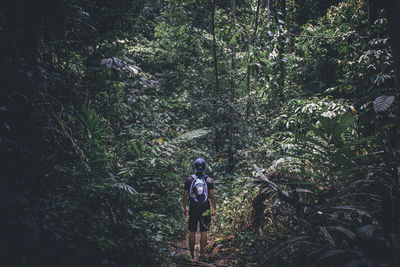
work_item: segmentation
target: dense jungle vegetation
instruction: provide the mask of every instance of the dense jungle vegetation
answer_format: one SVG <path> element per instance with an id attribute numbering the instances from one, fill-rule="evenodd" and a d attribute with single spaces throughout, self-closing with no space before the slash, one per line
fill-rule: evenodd
<path id="1" fill-rule="evenodd" d="M 1 152 L 0 219 L 1 265 L 22 267 L 51 266 L 170 266 L 183 258 L 170 250 L 170 243 L 185 236 L 187 230 L 182 205 L 183 182 L 192 173 L 194 158 L 203 157 L 208 161 L 208 174 L 214 178 L 218 210 L 210 231 L 220 244 L 230 248 L 230 266 L 400 266 L 400 1 L 394 0 L 302 0 L 114 0 L 2 0 L 0 4 L 0 146 Z"/>

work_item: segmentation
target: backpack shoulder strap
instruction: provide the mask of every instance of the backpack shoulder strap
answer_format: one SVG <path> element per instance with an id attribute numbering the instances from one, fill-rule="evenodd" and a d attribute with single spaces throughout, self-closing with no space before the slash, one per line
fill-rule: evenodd
<path id="1" fill-rule="evenodd" d="M 189 194 L 189 198 L 192 198 L 193 186 L 196 180 L 197 180 L 197 176 L 194 174 L 193 174 L 190 176 L 194 179 L 193 180 L 190 186 Z"/>

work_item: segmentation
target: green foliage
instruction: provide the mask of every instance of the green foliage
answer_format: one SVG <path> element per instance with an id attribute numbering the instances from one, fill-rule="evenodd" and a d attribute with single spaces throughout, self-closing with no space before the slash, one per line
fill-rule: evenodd
<path id="1" fill-rule="evenodd" d="M 172 143 L 177 143 L 186 142 L 196 138 L 202 137 L 209 134 L 211 131 L 207 128 L 202 128 L 204 129 L 200 129 L 194 130 L 179 136 L 172 141 Z"/>
<path id="2" fill-rule="evenodd" d="M 276 175 L 274 183 L 270 181 L 258 168 L 257 171 L 261 178 L 256 178 L 252 185 L 260 187 L 259 195 L 264 195 L 269 204 L 268 213 L 271 217 L 272 222 L 263 228 L 263 239 L 273 239 L 273 249 L 266 247 L 258 252 L 263 255 L 263 263 L 279 264 L 284 261 L 288 262 L 292 266 L 300 266 L 304 264 L 320 265 L 335 262 L 342 264 L 349 264 L 354 261 L 375 263 L 388 256 L 387 250 L 391 251 L 393 247 L 387 246 L 371 254 L 370 248 L 361 243 L 373 244 L 377 239 L 392 242 L 382 236 L 383 226 L 378 223 L 379 217 L 373 216 L 380 203 L 379 197 L 368 189 L 369 181 L 364 178 L 367 174 L 357 160 L 360 156 L 355 153 L 354 146 L 359 146 L 366 142 L 374 140 L 374 136 L 352 140 L 345 138 L 346 133 L 354 122 L 355 118 L 352 114 L 346 113 L 339 118 L 320 118 L 320 123 L 317 127 L 308 125 L 306 134 L 297 136 L 298 143 L 294 147 L 292 155 L 293 159 L 284 164 Z M 366 197 L 374 200 L 364 203 Z M 283 236 L 277 240 L 273 236 Z M 393 261 L 391 257 L 386 261 Z"/>
<path id="3" fill-rule="evenodd" d="M 339 264 L 393 264 L 398 260 L 385 253 L 396 248 L 381 244 L 379 249 L 372 245 L 379 240 L 398 243 L 393 239 L 383 236 L 385 231 L 397 231 L 387 226 L 387 222 L 393 219 L 388 203 L 386 190 L 397 188 L 393 181 L 398 175 L 393 172 L 384 174 L 379 171 L 379 164 L 393 170 L 390 155 L 394 153 L 380 151 L 384 146 L 380 140 L 392 144 L 392 134 L 384 130 L 385 124 L 387 130 L 394 126 L 390 118 L 394 118 L 391 99 L 390 76 L 386 74 L 391 67 L 380 61 L 381 56 L 388 56 L 382 35 L 372 40 L 364 36 L 382 33 L 384 23 L 378 23 L 370 29 L 366 25 L 365 1 L 349 1 L 330 8 L 326 16 L 305 24 L 298 36 L 294 35 L 295 53 L 285 53 L 288 61 L 286 72 L 286 101 L 279 109 L 265 110 L 266 116 L 260 115 L 257 119 L 265 121 L 264 132 L 265 138 L 249 161 L 255 161 L 278 172 L 270 184 L 263 179 L 256 179 L 253 185 L 260 186 L 257 195 L 266 199 L 261 219 L 263 223 L 256 233 L 240 234 L 238 244 L 242 245 L 238 260 L 242 266 L 256 261 L 260 265 L 283 266 L 299 266 Z M 382 117 L 376 115 L 370 104 L 376 99 L 375 107 L 382 108 Z M 268 96 L 272 86 L 268 82 L 263 88 L 264 96 Z M 247 216 L 241 222 L 251 222 L 251 216 Z M 382 97 L 382 90 L 389 93 Z M 256 240 L 256 245 L 252 245 L 251 240 Z M 382 131 L 387 132 L 385 138 Z"/>
<path id="4" fill-rule="evenodd" d="M 78 125 L 79 139 L 77 140 L 80 146 L 81 155 L 83 162 L 88 170 L 90 174 L 93 178 L 88 179 L 103 179 L 105 175 L 105 167 L 106 167 L 104 163 L 110 160 L 106 149 L 107 133 L 106 129 L 102 127 L 102 118 L 96 115 L 94 111 L 87 105 L 82 105 L 81 111 L 78 115 L 79 120 Z"/>
<path id="5" fill-rule="evenodd" d="M 328 183 L 337 182 L 340 177 L 346 177 L 351 174 L 355 174 L 363 168 L 357 160 L 360 156 L 360 151 L 356 151 L 355 145 L 374 139 L 374 136 L 361 139 L 349 140 L 343 136 L 349 128 L 355 121 L 355 116 L 350 113 L 345 113 L 340 117 L 331 118 L 323 117 L 319 118 L 319 128 L 309 124 L 305 126 L 305 134 L 297 134 L 295 138 L 299 141 L 299 145 L 294 148 L 292 153 L 288 154 L 298 159 L 298 163 L 291 164 L 295 167 L 306 172 L 300 174 L 316 178 L 315 182 L 322 185 Z"/>
<path id="6" fill-rule="evenodd" d="M 386 2 L 368 12 L 367 2 L 359 0 L 341 1 L 236 1 L 236 24 L 231 23 L 231 1 L 82 1 L 6 1 L 0 9 L 0 64 L 4 71 L 0 76 L 3 88 L 0 99 L 1 199 L 1 249 L 7 257 L 2 261 L 11 266 L 54 266 L 62 262 L 66 266 L 155 266 L 171 264 L 166 259 L 169 241 L 186 233 L 181 196 L 184 177 L 191 173 L 193 160 L 202 155 L 209 164 L 209 175 L 215 179 L 218 210 L 212 229 L 214 235 L 235 236 L 233 264 L 240 266 L 255 264 L 273 266 L 398 265 L 398 242 L 394 237 L 399 234 L 399 119 L 397 34 Z M 230 125 L 234 135 L 233 154 L 234 174 L 226 174 Z M 234 103 L 227 99 L 233 62 L 236 76 Z M 258 197 L 262 200 L 258 208 L 263 213 L 256 224 L 254 202 Z M 253 169 L 254 164 L 270 168 L 267 175 L 263 169 Z M 248 187 L 249 177 L 262 176 Z M 232 44 L 236 50 L 235 63 L 231 57 Z M 367 22 L 374 15 L 377 21 Z"/>

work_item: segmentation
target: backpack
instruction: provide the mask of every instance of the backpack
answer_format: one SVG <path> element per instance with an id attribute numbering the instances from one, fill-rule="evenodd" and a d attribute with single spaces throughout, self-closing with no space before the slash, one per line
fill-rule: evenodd
<path id="1" fill-rule="evenodd" d="M 190 202 L 192 203 L 196 206 L 203 206 L 201 205 L 207 203 L 208 197 L 208 189 L 207 185 L 206 180 L 208 176 L 204 175 L 200 177 L 198 177 L 194 174 L 190 176 L 192 176 L 194 180 L 191 184 L 190 188 L 189 197 L 192 201 Z"/>

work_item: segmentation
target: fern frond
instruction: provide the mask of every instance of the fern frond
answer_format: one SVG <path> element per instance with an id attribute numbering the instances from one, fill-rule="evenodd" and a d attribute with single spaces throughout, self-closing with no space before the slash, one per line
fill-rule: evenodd
<path id="1" fill-rule="evenodd" d="M 197 129 L 186 133 L 174 139 L 170 142 L 174 144 L 186 142 L 196 138 L 203 137 L 211 133 L 211 130 L 209 128 L 205 127 L 206 128 Z"/>
<path id="2" fill-rule="evenodd" d="M 115 187 L 119 189 L 127 192 L 132 195 L 138 194 L 138 192 L 131 186 L 125 183 L 119 182 L 121 183 L 117 183 L 113 184 L 113 187 Z"/>

